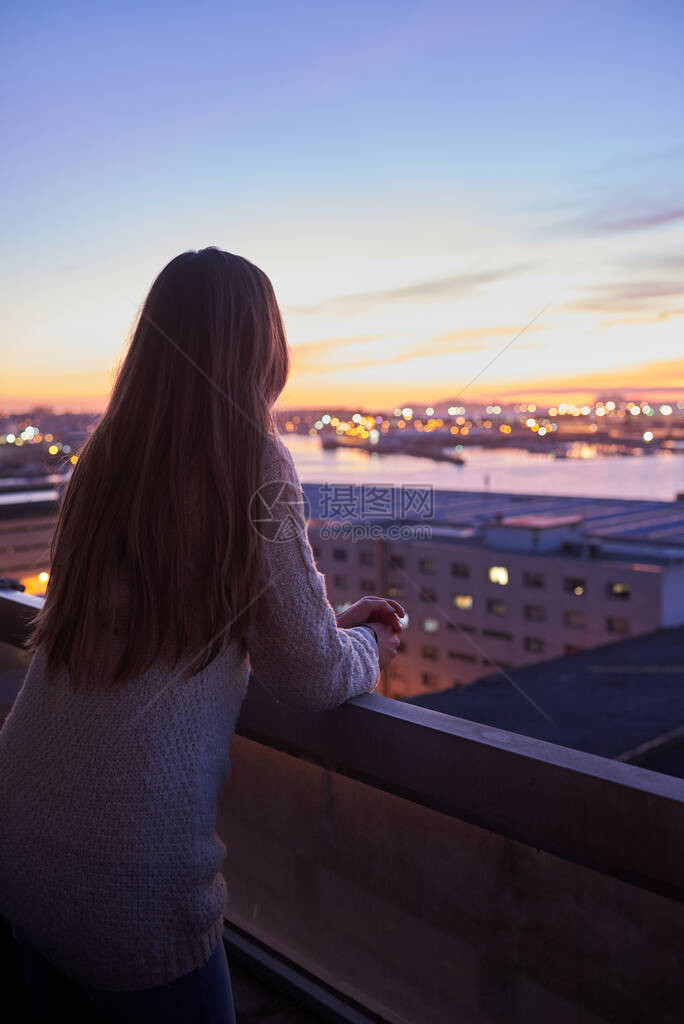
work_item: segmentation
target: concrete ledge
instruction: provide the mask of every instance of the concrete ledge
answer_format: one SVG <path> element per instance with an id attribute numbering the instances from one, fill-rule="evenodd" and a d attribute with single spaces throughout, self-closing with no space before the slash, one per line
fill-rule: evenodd
<path id="1" fill-rule="evenodd" d="M 357 698 L 330 712 L 310 713 L 276 703 L 253 678 L 236 727 L 239 735 L 485 829 L 676 900 L 684 902 L 684 780 L 373 695 Z M 0 640 L 20 646 L 29 621 L 42 600 L 16 591 L 0 591 Z"/>

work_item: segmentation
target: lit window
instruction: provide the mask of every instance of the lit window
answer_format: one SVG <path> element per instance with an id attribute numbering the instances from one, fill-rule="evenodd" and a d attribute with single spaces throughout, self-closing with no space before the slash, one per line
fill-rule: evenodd
<path id="1" fill-rule="evenodd" d="M 607 590 L 608 596 L 624 599 L 629 599 L 631 592 L 631 588 L 630 584 L 619 582 L 607 584 Z"/>
<path id="2" fill-rule="evenodd" d="M 431 633 L 437 632 L 439 627 L 439 623 L 437 619 L 429 617 L 422 620 L 421 627 L 424 632 Z"/>
<path id="3" fill-rule="evenodd" d="M 387 590 L 388 596 L 394 598 L 401 597 L 404 591 L 403 586 L 398 584 L 390 584 Z"/>
<path id="4" fill-rule="evenodd" d="M 452 599 L 453 605 L 460 610 L 470 610 L 473 606 L 473 599 L 471 595 L 463 594 L 455 594 Z"/>
<path id="5" fill-rule="evenodd" d="M 563 582 L 565 591 L 573 594 L 577 596 L 581 596 L 585 593 L 586 587 L 586 580 L 579 578 L 565 578 Z"/>
<path id="6" fill-rule="evenodd" d="M 500 585 L 507 585 L 509 581 L 509 577 L 508 570 L 503 566 L 490 566 L 488 570 L 488 578 L 490 582 Z"/>

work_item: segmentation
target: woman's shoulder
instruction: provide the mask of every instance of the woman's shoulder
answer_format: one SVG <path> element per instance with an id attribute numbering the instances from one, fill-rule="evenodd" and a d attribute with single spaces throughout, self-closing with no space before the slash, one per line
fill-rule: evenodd
<path id="1" fill-rule="evenodd" d="M 292 455 L 289 449 L 277 434 L 266 434 L 262 455 L 262 471 L 265 480 L 277 481 L 277 480 L 300 483 Z"/>

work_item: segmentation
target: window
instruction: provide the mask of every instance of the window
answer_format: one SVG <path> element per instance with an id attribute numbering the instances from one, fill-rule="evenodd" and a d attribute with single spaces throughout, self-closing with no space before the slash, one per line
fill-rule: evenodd
<path id="1" fill-rule="evenodd" d="M 421 588 L 420 593 L 420 599 L 425 602 L 437 602 L 437 597 L 436 592 L 430 588 Z"/>
<path id="2" fill-rule="evenodd" d="M 543 574 L 536 572 L 525 571 L 523 575 L 523 584 L 528 587 L 538 589 L 543 589 L 545 586 L 545 580 Z"/>
<path id="3" fill-rule="evenodd" d="M 524 637 L 524 649 L 529 652 L 542 653 L 545 651 L 546 645 L 543 639 L 535 637 Z"/>
<path id="4" fill-rule="evenodd" d="M 398 584 L 389 584 L 387 591 L 389 597 L 396 598 L 400 597 L 404 594 L 404 589 L 402 585 Z"/>
<path id="5" fill-rule="evenodd" d="M 404 569 L 404 558 L 401 556 L 395 554 L 391 554 L 388 559 L 389 566 L 395 568 Z"/>
<path id="6" fill-rule="evenodd" d="M 512 633 L 488 629 L 483 629 L 482 633 L 483 637 L 494 639 L 498 639 L 506 641 L 511 641 L 513 638 Z"/>
<path id="7" fill-rule="evenodd" d="M 584 649 L 584 647 L 578 645 L 572 644 L 564 644 L 564 654 L 569 655 L 582 652 Z"/>
<path id="8" fill-rule="evenodd" d="M 575 611 L 565 611 L 563 617 L 564 625 L 570 628 L 584 629 L 586 627 L 587 617 L 585 612 Z"/>
<path id="9" fill-rule="evenodd" d="M 509 576 L 507 568 L 494 565 L 496 566 L 490 566 L 488 570 L 488 578 L 490 582 L 504 586 L 508 584 L 509 580 Z"/>
<path id="10" fill-rule="evenodd" d="M 454 631 L 469 633 L 476 633 L 476 627 L 466 624 L 458 624 L 451 622 L 447 622 L 447 629 Z"/>
<path id="11" fill-rule="evenodd" d="M 375 593 L 376 587 L 375 580 L 364 578 L 360 580 L 360 589 L 366 593 L 371 594 Z"/>
<path id="12" fill-rule="evenodd" d="M 490 613 L 502 616 L 506 614 L 506 604 L 501 601 L 493 599 L 488 599 L 486 605 L 487 611 Z"/>
<path id="13" fill-rule="evenodd" d="M 577 596 L 581 596 L 585 593 L 586 587 L 586 580 L 579 578 L 564 578 L 563 583 L 563 587 L 566 592 L 571 593 Z"/>
<path id="14" fill-rule="evenodd" d="M 608 583 L 606 588 L 608 596 L 623 599 L 629 599 L 631 592 L 631 585 L 623 582 L 615 582 L 613 583 Z"/>
<path id="15" fill-rule="evenodd" d="M 524 605 L 524 618 L 529 621 L 541 622 L 545 620 L 545 609 L 543 606 L 535 605 Z"/>
<path id="16" fill-rule="evenodd" d="M 369 550 L 360 550 L 360 565 L 369 567 L 374 566 L 375 562 L 374 552 Z"/>
<path id="17" fill-rule="evenodd" d="M 332 553 L 334 561 L 346 561 L 347 557 L 347 550 L 343 548 L 334 548 Z"/>
<path id="18" fill-rule="evenodd" d="M 448 657 L 452 659 L 472 663 L 476 662 L 476 655 L 459 651 L 451 650 L 448 653 Z"/>
<path id="19" fill-rule="evenodd" d="M 421 653 L 423 658 L 429 660 L 436 661 L 438 658 L 438 649 L 436 646 L 428 645 L 423 645 L 421 649 Z"/>
<path id="20" fill-rule="evenodd" d="M 451 563 L 451 575 L 460 578 L 468 578 L 470 575 L 470 569 L 469 565 L 462 563 Z"/>
<path id="21" fill-rule="evenodd" d="M 347 584 L 347 576 L 338 574 L 333 576 L 333 583 L 335 587 L 342 588 L 346 588 Z"/>
<path id="22" fill-rule="evenodd" d="M 422 620 L 421 627 L 424 632 L 431 633 L 437 632 L 439 627 L 439 621 L 435 618 L 428 617 Z"/>
<path id="23" fill-rule="evenodd" d="M 472 609 L 473 603 L 473 599 L 471 595 L 463 594 L 453 594 L 452 601 L 453 605 L 460 610 L 468 610 Z"/>
<path id="24" fill-rule="evenodd" d="M 425 672 L 421 674 L 421 682 L 423 687 L 430 688 L 434 688 L 437 684 L 437 679 L 436 675 L 432 673 Z"/>
<path id="25" fill-rule="evenodd" d="M 434 560 L 430 559 L 419 559 L 419 570 L 426 574 L 434 574 L 435 570 L 435 565 Z"/>
<path id="26" fill-rule="evenodd" d="M 511 663 L 506 661 L 500 660 L 498 659 L 495 661 L 490 658 L 484 657 L 482 660 L 482 664 L 492 666 L 496 670 L 502 669 L 508 670 L 513 667 Z"/>
<path id="27" fill-rule="evenodd" d="M 606 631 L 610 633 L 621 634 L 629 634 L 630 631 L 629 622 L 626 618 L 614 617 L 610 617 L 606 619 Z"/>

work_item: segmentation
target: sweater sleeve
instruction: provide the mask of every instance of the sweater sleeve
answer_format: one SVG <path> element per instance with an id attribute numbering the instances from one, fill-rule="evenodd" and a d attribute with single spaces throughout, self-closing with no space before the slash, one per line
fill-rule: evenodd
<path id="1" fill-rule="evenodd" d="M 268 440 L 263 457 L 262 484 L 252 506 L 252 523 L 262 536 L 269 579 L 254 605 L 253 619 L 246 638 L 252 671 L 260 683 L 280 702 L 287 705 L 321 711 L 336 707 L 352 697 L 368 692 L 376 687 L 379 675 L 378 648 L 373 632 L 362 626 L 349 629 L 338 629 L 334 612 L 327 598 L 324 576 L 318 572 L 307 533 L 307 517 L 304 496 L 292 457 L 280 439 Z"/>

